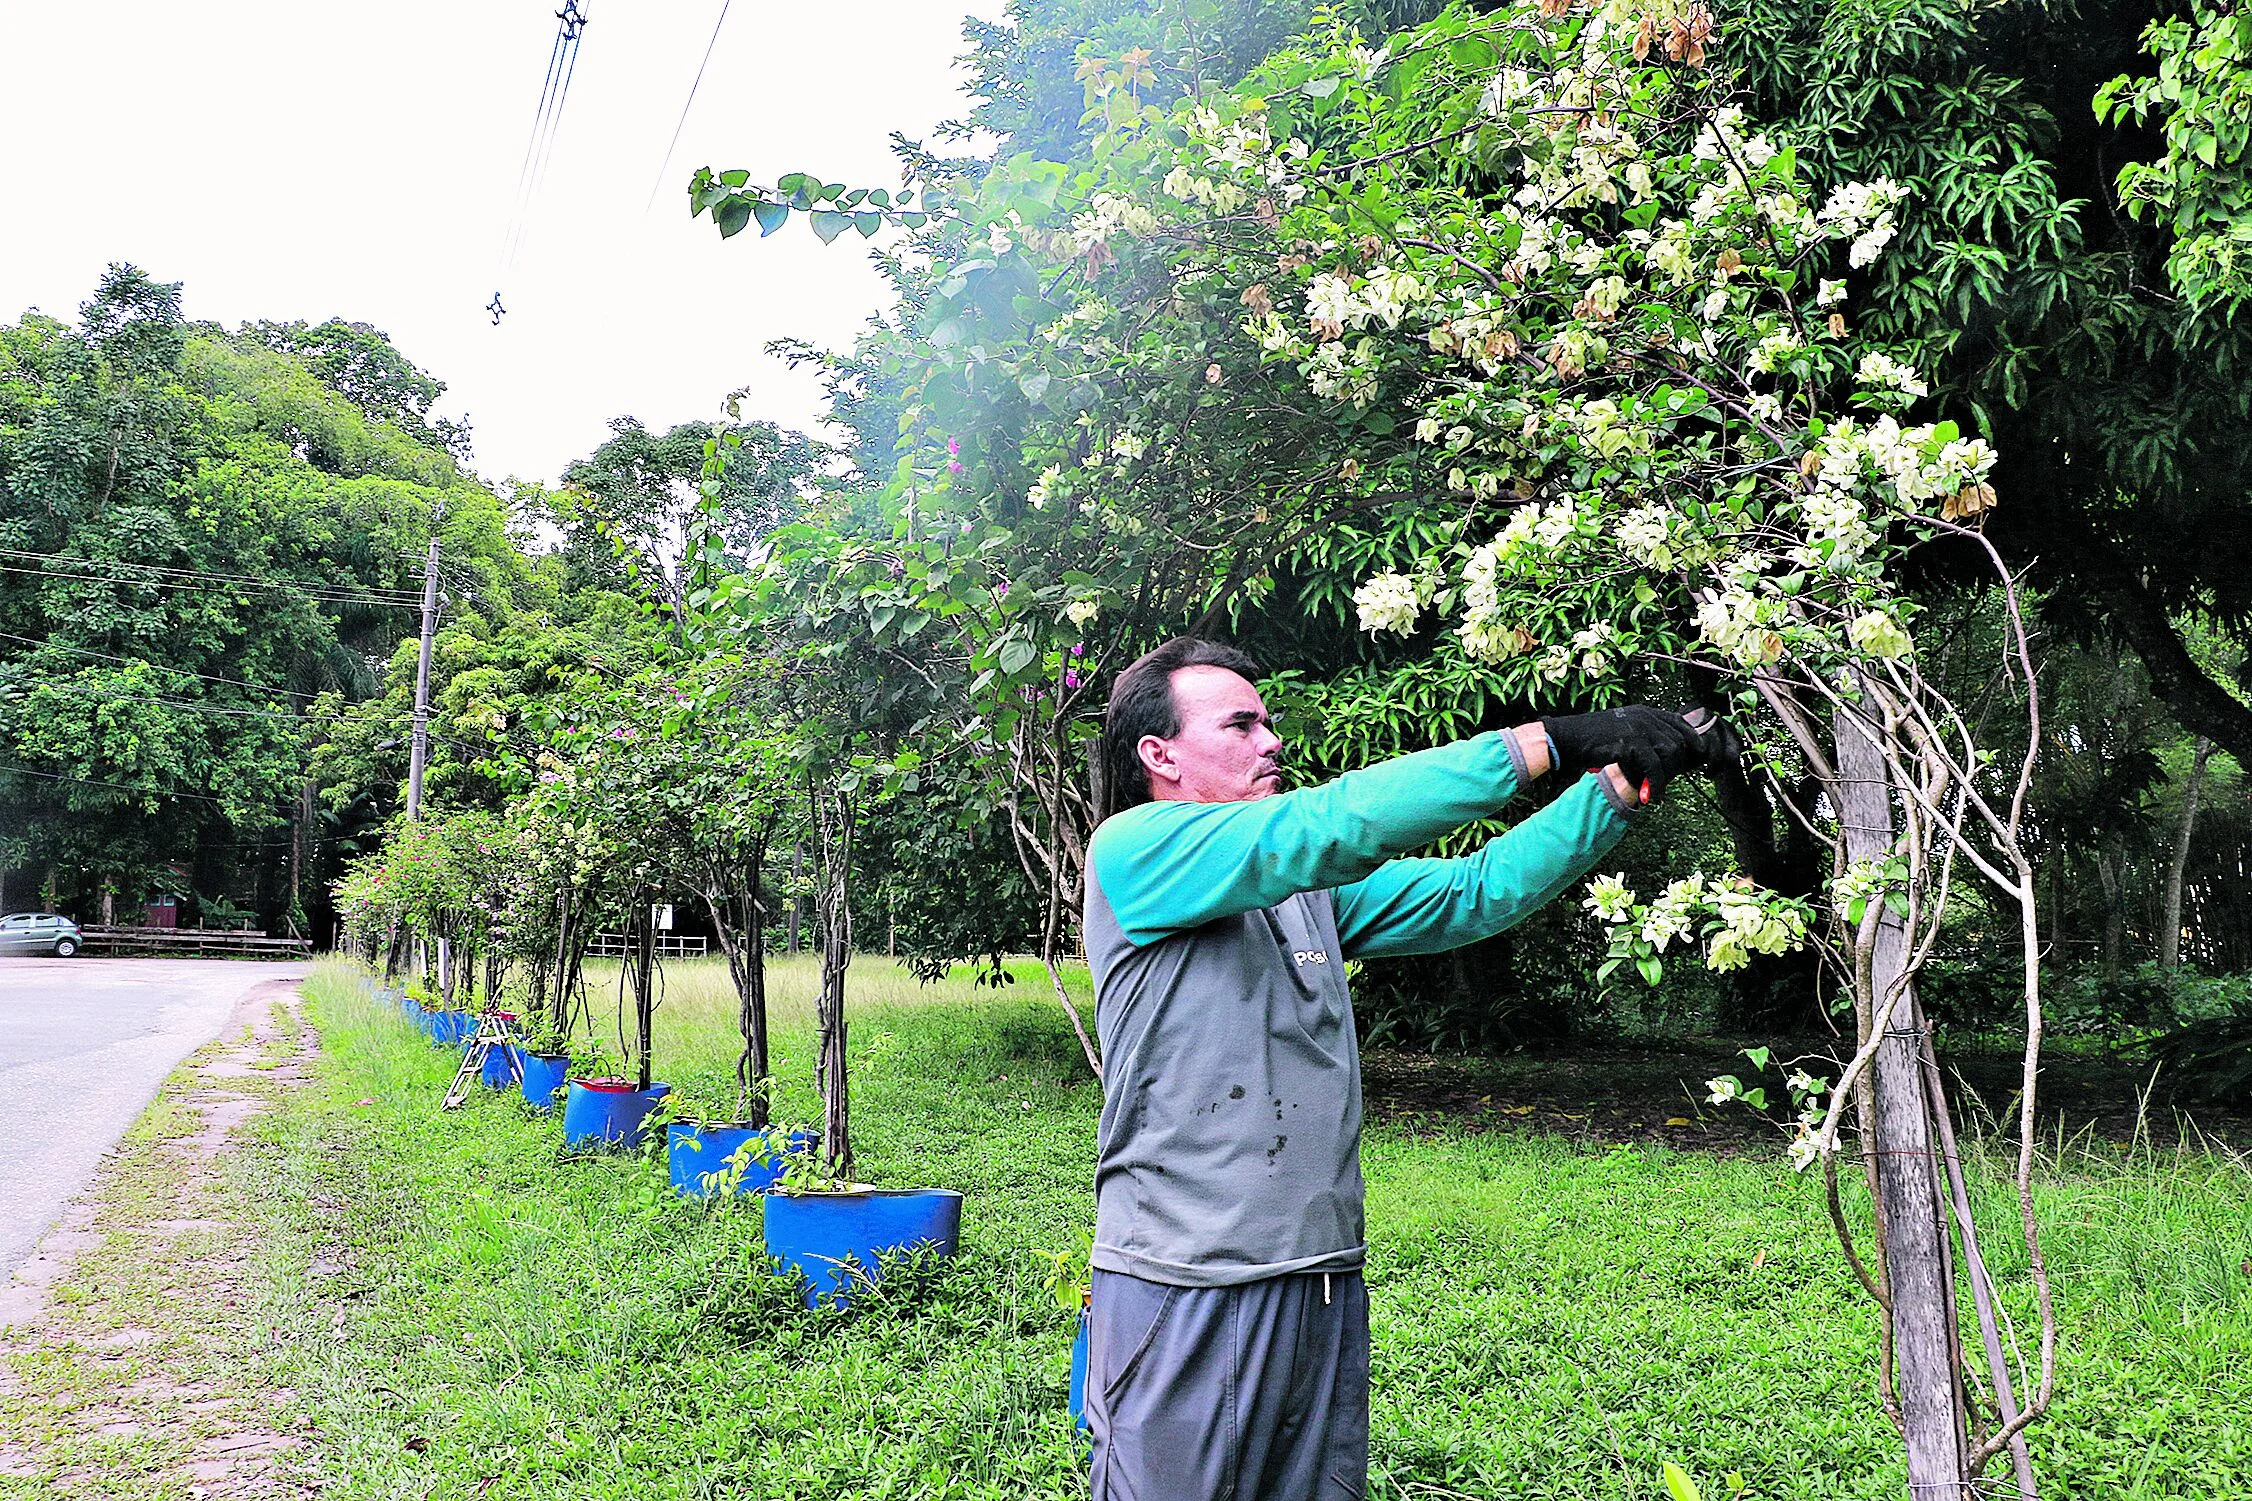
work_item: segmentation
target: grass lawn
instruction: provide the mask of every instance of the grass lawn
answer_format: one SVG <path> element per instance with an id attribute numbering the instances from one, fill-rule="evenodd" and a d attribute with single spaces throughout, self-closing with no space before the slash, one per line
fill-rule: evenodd
<path id="1" fill-rule="evenodd" d="M 261 1122 L 241 1187 L 268 1230 L 266 1331 L 254 1358 L 310 1419 L 337 1497 L 554 1498 L 1044 1497 L 1085 1495 L 1084 1459 L 1064 1409 L 1071 1322 L 1041 1285 L 1041 1251 L 1072 1247 L 1092 1220 L 1090 1173 L 1098 1098 L 1063 1021 L 1029 982 L 998 996 L 953 983 L 920 990 L 880 958 L 853 967 L 854 1122 L 864 1177 L 967 1192 L 964 1256 L 933 1284 L 842 1316 L 805 1314 L 764 1271 L 755 1202 L 709 1208 L 672 1199 L 659 1166 L 642 1159 L 562 1159 L 555 1126 L 487 1093 L 453 1116 L 435 1110 L 453 1062 L 360 990 L 346 967 L 322 966 L 306 990 L 328 1053 L 314 1082 Z M 1419 1117 L 1372 1126 L 1366 1145 L 1376 1351 L 1372 1494 L 1385 1497 L 1656 1497 L 1665 1458 L 1708 1482 L 1736 1470 L 1759 1501 L 1900 1497 L 1894 1438 L 1871 1387 L 1875 1321 L 1840 1264 L 1813 1187 L 1771 1155 L 1582 1145 L 1544 1134 L 1468 1130 Z M 2065 1338 L 2056 1411 L 2036 1432 L 2036 1460 L 2051 1499 L 2241 1495 L 2252 1454 L 2252 1172 L 2206 1152 L 2074 1153 L 2045 1170 L 2042 1193 Z M 732 998 L 716 963 L 674 965 L 659 1025 L 659 1077 L 721 1100 L 733 1075 Z M 809 963 L 780 960 L 773 979 L 784 1119 L 812 1119 Z M 2011 1222 L 1990 1189 L 1988 1223 Z"/>

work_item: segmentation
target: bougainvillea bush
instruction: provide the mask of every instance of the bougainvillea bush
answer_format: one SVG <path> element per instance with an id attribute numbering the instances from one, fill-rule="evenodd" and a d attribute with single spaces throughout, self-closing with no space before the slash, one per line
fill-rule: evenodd
<path id="1" fill-rule="evenodd" d="M 2030 870 L 2019 841 L 2030 763 L 1997 767 L 1945 686 L 1900 566 L 1914 549 L 1950 549 L 1989 574 L 2004 651 L 1976 671 L 1983 715 L 2038 716 L 2015 585 L 1981 535 L 1995 452 L 1940 413 L 1906 355 L 1857 336 L 1854 298 L 1916 204 L 1895 180 L 1818 182 L 1736 102 L 1722 21 L 1688 0 L 1548 1 L 1489 13 L 1459 8 L 1372 49 L 1335 14 L 1240 84 L 1151 105 L 1148 54 L 1082 58 L 1092 148 L 1080 166 L 1011 159 L 967 193 L 884 199 L 799 176 L 763 190 L 739 173 L 698 175 L 694 201 L 727 232 L 807 213 L 824 236 L 916 217 L 914 246 L 951 267 L 867 366 L 903 393 L 892 545 L 800 538 L 766 564 L 959 675 L 959 734 L 1001 748 L 1036 723 L 1046 756 L 986 756 L 1004 781 L 1079 786 L 1093 672 L 1160 633 L 1223 622 L 1288 579 L 1308 612 L 1347 612 L 1377 645 L 1366 667 L 1295 689 L 1321 761 L 1334 766 L 1483 727 L 1498 706 L 1692 693 L 1729 715 L 1755 777 L 1831 851 L 1831 880 L 1816 904 L 1776 897 L 1727 870 L 1688 872 L 1648 900 L 1608 880 L 1587 901 L 1612 934 L 1604 969 L 1657 979 L 1669 957 L 1691 951 L 1719 969 L 1818 939 L 1855 1018 L 1857 1047 L 1832 1078 L 1794 1070 L 1799 1165 L 1822 1164 L 1835 1226 L 1867 1288 L 1892 1312 L 1878 1376 L 1908 1444 L 1911 1481 L 1943 1495 L 2010 1449 L 2022 1492 L 2033 1485 L 2016 1433 L 2048 1400 L 2054 1338 L 2026 1184 L 2039 1001 Z M 1958 868 L 1983 875 L 2022 914 L 2029 1044 L 2019 1174 L 2030 1277 L 2010 1292 L 2039 1333 L 2038 1369 L 2006 1348 L 2008 1313 L 1980 1252 L 1912 980 L 1944 920 Z M 1840 1134 L 1857 1141 L 1881 1212 L 1857 1233 L 1836 1193 Z M 1053 848 L 1075 855 L 1100 799 L 1042 795 Z M 1951 1313 L 1953 1277 L 1973 1295 L 1985 1349 L 1969 1359 Z"/>

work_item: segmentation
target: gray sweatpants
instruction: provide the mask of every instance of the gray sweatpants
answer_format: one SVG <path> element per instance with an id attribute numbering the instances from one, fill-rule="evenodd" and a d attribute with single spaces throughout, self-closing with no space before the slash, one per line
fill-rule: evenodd
<path id="1" fill-rule="evenodd" d="M 1356 1501 L 1365 1494 L 1369 1419 L 1369 1328 L 1366 1286 L 1360 1272 L 1296 1274 L 1218 1288 L 1168 1286 L 1098 1269 L 1094 1273 L 1086 1409 L 1094 1441 L 1092 1501 Z"/>

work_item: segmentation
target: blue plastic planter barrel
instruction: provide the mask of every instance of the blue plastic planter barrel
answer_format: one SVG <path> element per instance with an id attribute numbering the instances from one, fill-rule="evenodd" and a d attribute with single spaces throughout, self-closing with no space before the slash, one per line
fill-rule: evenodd
<path id="1" fill-rule="evenodd" d="M 820 1140 L 817 1132 L 803 1129 L 783 1134 L 742 1124 L 677 1121 L 667 1125 L 667 1158 L 671 1184 L 678 1193 L 708 1197 L 728 1190 L 727 1180 L 734 1175 L 733 1192 L 740 1194 L 760 1193 L 771 1187 L 783 1173 L 785 1153 L 806 1151 Z M 739 1153 L 744 1154 L 739 1177 L 731 1160 Z M 768 1144 L 761 1153 L 758 1139 L 765 1138 Z"/>
<path id="2" fill-rule="evenodd" d="M 562 1117 L 565 1147 L 604 1145 L 627 1147 L 639 1145 L 646 1135 L 645 1117 L 671 1088 L 662 1082 L 642 1091 L 623 1079 L 569 1080 Z"/>
<path id="3" fill-rule="evenodd" d="M 519 1051 L 519 1059 L 522 1069 L 521 1093 L 526 1103 L 535 1109 L 545 1111 L 553 1108 L 555 1095 L 564 1089 L 570 1061 L 567 1054 L 541 1054 Z"/>
<path id="4" fill-rule="evenodd" d="M 879 1274 L 882 1257 L 926 1249 L 951 1257 L 958 1248 L 963 1197 L 959 1192 L 939 1189 L 905 1190 L 860 1189 L 841 1192 L 767 1194 L 764 1213 L 766 1254 L 783 1268 L 801 1271 L 808 1281 L 807 1306 L 831 1300 L 842 1307 L 854 1290 L 871 1284 Z"/>
<path id="5" fill-rule="evenodd" d="M 1077 1320 L 1070 1369 L 1068 1407 L 1075 1424 L 1082 1432 L 1090 1429 L 1085 1409 L 1085 1398 L 1091 1334 L 1091 1312 L 1084 1299 Z"/>
<path id="6" fill-rule="evenodd" d="M 428 1012 L 430 1035 L 433 1041 L 441 1046 L 464 1047 L 475 1032 L 476 1018 L 469 1012 L 447 1010 Z"/>
<path id="7" fill-rule="evenodd" d="M 481 1080 L 485 1086 L 496 1089 L 507 1089 L 518 1085 L 517 1068 L 523 1055 L 512 1045 L 503 1044 L 489 1049 L 486 1053 L 481 1068 Z"/>

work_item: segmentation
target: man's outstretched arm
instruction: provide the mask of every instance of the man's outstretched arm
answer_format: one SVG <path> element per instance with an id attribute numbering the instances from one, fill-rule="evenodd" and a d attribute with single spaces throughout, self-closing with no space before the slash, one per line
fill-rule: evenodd
<path id="1" fill-rule="evenodd" d="M 1590 774 L 1537 813 L 1467 857 L 1452 859 L 1400 859 L 1387 863 L 1366 878 L 1334 891 L 1336 921 L 1346 958 L 1442 952 L 1500 933 L 1555 897 L 1618 842 L 1630 823 L 1599 774 Z"/>
<path id="2" fill-rule="evenodd" d="M 1223 917 L 1274 905 L 1299 892 L 1333 888 L 1361 880 L 1386 862 L 1461 826 L 1496 815 L 1540 766 L 1528 757 L 1517 730 L 1485 734 L 1355 771 L 1323 785 L 1252 801 L 1217 803 L 1163 802 L 1140 805 L 1103 823 L 1089 852 L 1094 876 L 1128 940 L 1138 945 Z"/>

